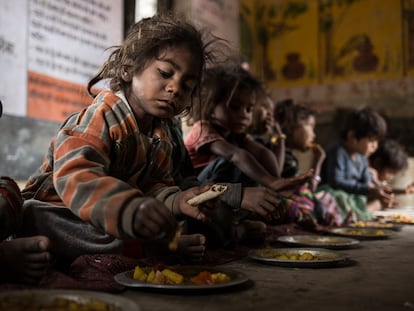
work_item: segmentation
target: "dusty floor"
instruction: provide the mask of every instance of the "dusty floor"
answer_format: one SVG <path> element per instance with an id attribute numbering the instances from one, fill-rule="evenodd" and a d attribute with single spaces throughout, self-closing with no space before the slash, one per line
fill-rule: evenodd
<path id="1" fill-rule="evenodd" d="M 231 311 L 252 310 L 287 310 L 291 311 L 316 310 L 377 310 L 414 310 L 414 226 L 404 226 L 404 228 L 393 237 L 385 240 L 364 241 L 356 248 L 337 251 L 348 257 L 354 264 L 349 266 L 332 268 L 320 268 L 316 269 L 283 267 L 267 265 L 252 260 L 248 258 L 221 266 L 244 272 L 250 280 L 240 287 L 219 290 L 214 292 L 172 293 L 151 292 L 138 289 L 129 289 L 120 295 L 133 299 L 140 306 L 142 311 L 175 310 L 227 310 Z"/>

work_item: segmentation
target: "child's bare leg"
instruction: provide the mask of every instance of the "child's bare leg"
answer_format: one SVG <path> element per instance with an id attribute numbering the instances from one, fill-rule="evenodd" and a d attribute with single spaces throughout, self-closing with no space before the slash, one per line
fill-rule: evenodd
<path id="1" fill-rule="evenodd" d="M 203 259 L 206 248 L 206 239 L 204 235 L 200 234 L 183 234 L 180 238 L 178 242 L 178 246 L 177 251 L 182 259 L 192 261 L 190 262 L 195 262 L 199 261 Z"/>
<path id="2" fill-rule="evenodd" d="M 48 238 L 44 236 L 32 236 L 34 237 L 20 238 L 0 242 L 0 280 L 4 281 L 21 282 L 31 284 L 36 284 L 45 274 L 49 266 L 50 260 L 49 246 L 50 242 Z"/>

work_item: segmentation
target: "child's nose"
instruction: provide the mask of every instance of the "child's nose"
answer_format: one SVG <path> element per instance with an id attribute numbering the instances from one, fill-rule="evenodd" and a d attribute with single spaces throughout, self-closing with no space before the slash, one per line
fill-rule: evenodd
<path id="1" fill-rule="evenodd" d="M 177 96 L 179 93 L 179 83 L 176 82 L 172 80 L 167 84 L 166 91 L 173 97 Z"/>

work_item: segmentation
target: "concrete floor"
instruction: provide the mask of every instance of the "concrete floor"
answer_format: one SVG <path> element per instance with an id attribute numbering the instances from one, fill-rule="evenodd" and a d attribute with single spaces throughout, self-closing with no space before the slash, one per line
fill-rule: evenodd
<path id="1" fill-rule="evenodd" d="M 132 288 L 125 291 L 120 295 L 136 301 L 142 311 L 151 310 L 151 311 L 224 310 L 234 311 L 253 310 L 301 311 L 306 310 L 342 310 L 346 311 L 359 310 L 414 310 L 414 226 L 407 225 L 388 240 L 362 241 L 357 248 L 336 251 L 347 256 L 355 264 L 343 267 L 313 269 L 284 267 L 265 265 L 247 258 L 223 265 L 222 267 L 244 272 L 250 280 L 241 286 L 212 292 L 174 293 L 141 290 Z"/>

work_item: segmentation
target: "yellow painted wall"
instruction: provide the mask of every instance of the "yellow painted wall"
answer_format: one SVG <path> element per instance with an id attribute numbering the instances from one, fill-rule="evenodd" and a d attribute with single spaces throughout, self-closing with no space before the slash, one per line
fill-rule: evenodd
<path id="1" fill-rule="evenodd" d="M 414 75 L 414 56 L 414 0 L 357 0 L 339 1 L 317 0 L 240 0 L 241 32 L 241 52 L 251 56 L 252 71 L 265 80 L 270 88 L 304 86 L 339 82 L 401 78 L 407 75 Z"/>

